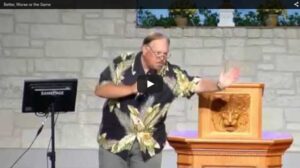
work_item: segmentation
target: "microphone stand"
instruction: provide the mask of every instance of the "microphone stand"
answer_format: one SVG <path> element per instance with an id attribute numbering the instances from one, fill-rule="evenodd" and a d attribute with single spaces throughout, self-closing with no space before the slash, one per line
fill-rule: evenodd
<path id="1" fill-rule="evenodd" d="M 51 168 L 55 168 L 56 155 L 55 150 L 55 124 L 54 113 L 55 115 L 54 110 L 55 110 L 54 107 L 54 103 L 51 103 L 49 107 L 49 111 L 51 114 L 51 143 L 52 151 L 47 153 L 47 155 L 49 158 L 51 162 Z"/>

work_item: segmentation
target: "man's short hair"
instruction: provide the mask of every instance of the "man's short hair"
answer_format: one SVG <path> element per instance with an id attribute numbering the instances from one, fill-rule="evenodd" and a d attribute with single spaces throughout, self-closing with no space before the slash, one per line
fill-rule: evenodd
<path id="1" fill-rule="evenodd" d="M 143 45 L 147 45 L 151 42 L 158 39 L 167 39 L 168 44 L 170 45 L 170 41 L 169 37 L 168 37 L 162 33 L 158 32 L 154 32 L 152 33 L 151 33 L 147 36 L 145 37 L 143 41 Z"/>

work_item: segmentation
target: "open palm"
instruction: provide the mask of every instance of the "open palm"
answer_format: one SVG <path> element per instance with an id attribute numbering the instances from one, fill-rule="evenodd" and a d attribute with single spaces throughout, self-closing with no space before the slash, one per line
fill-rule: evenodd
<path id="1" fill-rule="evenodd" d="M 239 68 L 235 68 L 237 67 L 233 68 L 232 68 L 227 72 L 226 73 L 222 72 L 219 77 L 219 81 L 221 86 L 225 88 L 226 87 L 230 86 L 233 83 L 238 80 L 240 75 L 240 71 Z"/>

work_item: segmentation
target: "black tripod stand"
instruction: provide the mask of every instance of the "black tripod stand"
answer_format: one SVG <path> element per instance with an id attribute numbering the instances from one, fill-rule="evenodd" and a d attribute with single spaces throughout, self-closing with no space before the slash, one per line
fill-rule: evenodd
<path id="1" fill-rule="evenodd" d="M 49 107 L 49 111 L 51 114 L 51 149 L 52 147 L 51 152 L 48 152 L 47 155 L 49 158 L 51 162 L 51 168 L 55 168 L 56 155 L 55 150 L 55 123 L 54 114 L 55 116 L 54 107 L 54 103 L 51 103 Z"/>
<path id="2" fill-rule="evenodd" d="M 47 152 L 47 156 L 51 161 L 51 168 L 55 168 L 56 157 L 55 148 L 55 112 L 68 112 L 75 111 L 75 107 L 77 88 L 77 79 L 53 79 L 51 80 L 39 80 L 25 81 L 24 86 L 23 96 L 22 111 L 24 113 L 29 113 L 44 112 L 51 115 L 51 141 L 52 150 L 49 152 Z"/>

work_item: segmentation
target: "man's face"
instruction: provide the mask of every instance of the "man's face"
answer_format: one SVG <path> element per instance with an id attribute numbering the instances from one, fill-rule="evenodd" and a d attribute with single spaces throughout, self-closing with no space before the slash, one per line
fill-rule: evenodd
<path id="1" fill-rule="evenodd" d="M 142 47 L 143 57 L 146 64 L 150 69 L 159 70 L 166 64 L 167 59 L 169 55 L 169 45 L 167 39 L 158 39 L 152 41 L 147 45 L 145 45 Z"/>

